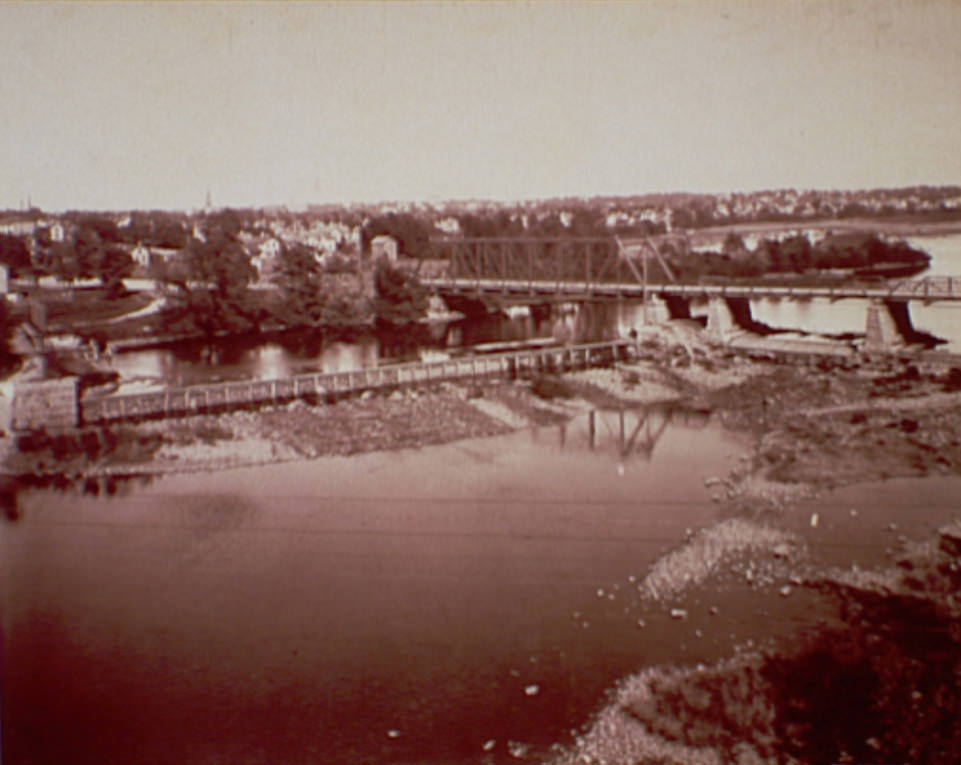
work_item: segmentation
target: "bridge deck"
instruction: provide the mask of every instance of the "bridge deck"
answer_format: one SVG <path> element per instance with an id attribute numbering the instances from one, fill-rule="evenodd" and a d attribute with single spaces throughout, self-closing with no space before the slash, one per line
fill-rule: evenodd
<path id="1" fill-rule="evenodd" d="M 572 297 L 600 297 L 604 298 L 627 297 L 641 298 L 646 294 L 686 297 L 782 298 L 795 299 L 827 298 L 831 299 L 860 298 L 907 301 L 911 300 L 934 301 L 961 301 L 961 277 L 928 277 L 923 279 L 903 280 L 878 284 L 812 285 L 776 285 L 760 283 L 731 282 L 720 284 L 649 283 L 645 286 L 637 282 L 609 282 L 562 280 L 534 280 L 491 278 L 443 278 L 423 280 L 425 285 L 441 291 L 460 293 L 499 293 L 507 295 L 556 295 Z"/>
<path id="2" fill-rule="evenodd" d="M 605 342 L 480 355 L 433 362 L 397 364 L 333 373 L 319 373 L 272 380 L 253 380 L 167 388 L 144 392 L 83 399 L 80 403 L 80 420 L 87 424 L 116 420 L 178 416 L 261 405 L 310 396 L 321 397 L 350 395 L 366 390 L 415 386 L 453 380 L 479 378 L 503 378 L 549 370 L 559 371 L 609 363 L 613 360 L 630 357 L 635 345 L 626 339 Z"/>

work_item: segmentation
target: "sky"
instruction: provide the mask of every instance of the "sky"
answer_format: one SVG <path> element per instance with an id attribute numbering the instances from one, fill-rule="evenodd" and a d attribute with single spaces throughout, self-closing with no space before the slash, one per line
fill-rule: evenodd
<path id="1" fill-rule="evenodd" d="M 961 3 L 956 0 L 650 0 L 627 2 L 64 3 L 0 2 L 0 208 L 15 208 L 27 200 L 44 209 L 186 209 L 203 207 L 208 190 L 215 206 L 469 199 L 513 200 L 565 196 L 622 195 L 664 191 L 720 192 L 780 188 L 842 189 L 961 183 Z"/>

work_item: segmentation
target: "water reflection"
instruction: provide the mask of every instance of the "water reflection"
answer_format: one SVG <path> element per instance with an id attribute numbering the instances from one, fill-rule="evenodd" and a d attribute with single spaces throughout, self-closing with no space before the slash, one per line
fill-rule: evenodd
<path id="1" fill-rule="evenodd" d="M 638 656 L 661 650 L 655 640 L 639 648 L 627 590 L 615 601 L 597 599 L 596 588 L 642 573 L 660 551 L 718 514 L 706 488 L 691 475 L 720 475 L 744 445 L 714 422 L 700 430 L 707 414 L 668 405 L 625 409 L 623 444 L 618 411 L 596 413 L 594 450 L 587 439 L 587 413 L 568 426 L 566 445 L 559 449 L 557 427 L 420 449 L 168 476 L 122 499 L 82 495 L 93 488 L 75 484 L 70 491 L 19 490 L 22 515 L 14 533 L 0 533 L 0 603 L 6 622 L 5 692 L 16 698 L 4 743 L 11 753 L 41 752 L 40 761 L 81 763 L 138 761 L 337 762 L 479 762 L 484 740 L 521 741 L 544 750 L 589 716 L 611 682 L 637 667 Z M 512 761 L 503 744 L 494 762 Z M 630 459 L 620 456 L 637 430 Z M 523 692 L 533 682 L 543 690 L 534 697 Z M 35 615 L 62 626 L 52 633 Z M 570 619 L 577 610 L 591 626 Z"/>
<path id="2" fill-rule="evenodd" d="M 0 476 L 0 516 L 4 521 L 15 523 L 23 519 L 22 500 L 29 492 L 50 491 L 67 496 L 112 497 L 124 497 L 139 489 L 150 485 L 156 476 L 149 474 L 137 475 L 113 475 L 68 477 L 63 475 L 50 476 L 30 475 L 13 476 L 9 475 Z"/>
<path id="3" fill-rule="evenodd" d="M 610 452 L 623 459 L 636 456 L 649 463 L 654 455 L 655 447 L 670 426 L 681 427 L 690 430 L 702 430 L 711 423 L 711 410 L 693 407 L 679 402 L 664 402 L 634 407 L 615 409 L 596 409 L 583 416 L 557 426 L 558 445 L 561 450 L 572 451 Z"/>

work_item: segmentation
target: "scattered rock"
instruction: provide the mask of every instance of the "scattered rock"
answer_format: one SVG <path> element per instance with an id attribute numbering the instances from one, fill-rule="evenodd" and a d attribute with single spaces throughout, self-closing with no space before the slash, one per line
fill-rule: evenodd
<path id="1" fill-rule="evenodd" d="M 524 759 L 528 754 L 530 749 L 529 745 L 514 741 L 509 741 L 507 745 L 509 755 L 517 759 Z"/>
<path id="2" fill-rule="evenodd" d="M 540 687 L 536 684 L 530 684 L 525 687 L 524 691 L 526 696 L 532 697 L 538 695 L 540 691 Z"/>
<path id="3" fill-rule="evenodd" d="M 688 613 L 685 609 L 675 608 L 670 611 L 671 617 L 678 620 L 682 620 L 687 618 Z"/>

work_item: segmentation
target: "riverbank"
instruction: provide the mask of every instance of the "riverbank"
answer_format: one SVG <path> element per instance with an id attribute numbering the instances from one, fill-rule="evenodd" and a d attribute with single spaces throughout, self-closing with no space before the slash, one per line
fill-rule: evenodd
<path id="1" fill-rule="evenodd" d="M 554 757 L 556 763 L 698 763 L 951 761 L 961 741 L 960 704 L 950 680 L 959 670 L 961 615 L 956 595 L 961 567 L 956 498 L 961 487 L 961 405 L 957 372 L 894 364 L 865 370 L 777 365 L 740 383 L 704 394 L 727 426 L 755 434 L 755 449 L 727 475 L 703 478 L 722 510 L 722 521 L 698 531 L 654 563 L 637 585 L 636 619 L 641 634 L 652 632 L 678 646 L 676 662 L 648 666 L 622 681 L 588 726 Z M 858 487 L 873 487 L 879 504 L 857 502 Z"/>

